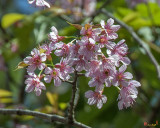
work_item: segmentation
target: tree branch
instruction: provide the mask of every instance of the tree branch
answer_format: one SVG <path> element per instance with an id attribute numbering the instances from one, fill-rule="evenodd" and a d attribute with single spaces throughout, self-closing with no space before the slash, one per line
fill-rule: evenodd
<path id="1" fill-rule="evenodd" d="M 74 123 L 75 119 L 74 114 L 74 110 L 78 101 L 79 96 L 79 92 L 77 87 L 77 83 L 78 75 L 76 70 L 75 73 L 75 77 L 74 81 L 72 85 L 72 96 L 70 101 L 70 105 L 68 111 L 68 123 L 70 124 Z"/>
<path id="2" fill-rule="evenodd" d="M 113 18 L 114 20 L 128 31 L 136 41 L 137 43 L 143 47 L 151 61 L 154 65 L 156 69 L 158 76 L 159 80 L 160 78 L 160 67 L 157 61 L 151 52 L 150 49 L 147 48 L 144 41 L 140 39 L 140 37 L 135 33 L 133 29 L 123 22 L 113 16 L 111 13 L 104 9 L 101 9 L 101 12 L 109 17 Z"/>
<path id="3" fill-rule="evenodd" d="M 0 109 L 0 114 L 9 115 L 27 115 L 32 116 L 46 120 L 50 122 L 56 122 L 54 121 L 60 122 L 66 124 L 68 123 L 67 119 L 61 116 L 48 114 L 43 113 L 34 111 L 19 109 Z M 75 121 L 70 125 L 80 128 L 90 128 L 90 127 L 83 124 L 79 122 Z"/>

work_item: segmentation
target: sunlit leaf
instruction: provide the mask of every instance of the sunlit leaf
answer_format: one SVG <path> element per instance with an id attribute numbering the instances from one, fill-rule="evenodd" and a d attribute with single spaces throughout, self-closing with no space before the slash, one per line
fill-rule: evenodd
<path id="1" fill-rule="evenodd" d="M 13 101 L 13 99 L 11 98 L 0 98 L 0 103 L 12 103 Z"/>
<path id="2" fill-rule="evenodd" d="M 62 102 L 62 103 L 59 104 L 60 109 L 65 110 L 67 106 L 67 104 Z"/>
<path id="3" fill-rule="evenodd" d="M 5 15 L 2 17 L 2 26 L 3 28 L 7 28 L 11 25 L 17 21 L 21 20 L 26 16 L 21 14 L 15 13 L 10 13 Z"/>
<path id="4" fill-rule="evenodd" d="M 22 116 L 17 116 L 17 118 L 23 121 L 26 121 L 31 120 L 35 117 L 31 116 L 26 115 L 24 116 L 20 115 Z"/>
<path id="5" fill-rule="evenodd" d="M 6 90 L 0 89 L 0 97 L 5 97 L 12 96 L 12 93 Z"/>
<path id="6" fill-rule="evenodd" d="M 58 95 L 57 94 L 53 94 L 49 92 L 47 92 L 46 95 L 51 105 L 54 105 L 52 106 L 56 105 L 58 99 Z"/>
<path id="7" fill-rule="evenodd" d="M 125 16 L 122 20 L 127 23 L 128 22 L 130 22 L 134 20 L 139 17 L 139 14 L 134 12 L 131 12 L 131 13 Z"/>
<path id="8" fill-rule="evenodd" d="M 17 70 L 25 67 L 29 65 L 27 64 L 22 61 L 22 62 L 19 63 L 15 70 Z"/>
<path id="9" fill-rule="evenodd" d="M 52 106 L 47 105 L 41 108 L 35 109 L 35 111 L 37 111 L 45 113 L 56 113 L 57 112 L 56 108 L 55 108 Z"/>

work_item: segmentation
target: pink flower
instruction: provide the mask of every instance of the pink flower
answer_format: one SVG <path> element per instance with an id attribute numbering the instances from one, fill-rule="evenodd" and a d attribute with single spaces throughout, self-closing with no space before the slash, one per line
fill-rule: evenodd
<path id="1" fill-rule="evenodd" d="M 54 80 L 54 85 L 56 86 L 60 86 L 61 84 L 61 79 L 59 78 L 61 78 L 60 74 L 61 75 L 59 70 L 55 68 L 53 69 L 52 69 L 49 67 L 48 66 L 45 70 L 45 74 L 48 74 L 44 77 L 44 81 L 47 83 L 50 83 L 53 78 Z"/>
<path id="2" fill-rule="evenodd" d="M 40 53 L 40 51 L 38 49 L 34 48 L 31 52 L 31 56 L 29 56 L 24 59 L 24 63 L 28 64 L 29 65 L 27 69 L 29 73 L 30 72 L 34 72 L 37 67 L 38 67 L 39 70 L 41 70 L 45 68 L 45 63 L 42 62 L 46 61 L 46 55 L 44 53 Z"/>
<path id="3" fill-rule="evenodd" d="M 69 74 L 74 72 L 74 69 L 70 66 L 68 65 L 68 61 L 69 60 L 65 59 L 62 58 L 60 62 L 61 63 L 56 64 L 55 67 L 56 69 L 57 67 L 60 71 L 60 73 L 64 80 L 68 80 L 70 77 L 70 75 Z"/>
<path id="4" fill-rule="evenodd" d="M 48 44 L 45 44 L 39 47 L 44 50 L 44 51 L 47 56 L 51 54 L 54 49 L 55 51 L 55 49 L 52 43 Z"/>
<path id="5" fill-rule="evenodd" d="M 105 24 L 104 20 L 100 20 L 102 21 L 100 23 L 102 28 L 104 29 L 106 34 L 108 35 L 110 39 L 115 39 L 119 36 L 118 35 L 116 32 L 119 30 L 120 26 L 121 25 L 112 25 L 114 24 L 114 20 L 111 18 L 107 20 L 107 24 Z"/>
<path id="6" fill-rule="evenodd" d="M 28 0 L 28 3 L 38 7 L 46 7 L 50 8 L 49 2 L 48 4 L 45 0 Z"/>
<path id="7" fill-rule="evenodd" d="M 59 36 L 58 33 L 57 29 L 53 26 L 51 27 L 51 31 L 48 36 L 49 36 L 49 39 L 54 43 L 58 42 L 64 39 L 64 37 L 63 36 Z"/>
<path id="8" fill-rule="evenodd" d="M 37 96 L 40 96 L 42 88 L 44 90 L 46 90 L 46 88 L 44 84 L 42 84 L 44 83 L 40 81 L 40 76 L 38 76 L 34 74 L 30 73 L 27 79 L 25 80 L 25 84 L 27 84 L 26 89 L 25 87 L 26 92 L 30 93 L 31 92 L 34 90 Z"/>
<path id="9" fill-rule="evenodd" d="M 104 68 L 103 66 L 102 72 L 103 76 L 102 74 L 103 77 L 102 77 L 105 81 L 105 83 L 106 87 L 110 87 L 113 79 L 115 76 L 114 77 L 115 74 L 114 73 L 116 72 L 116 68 L 111 66 L 105 66 Z"/>
<path id="10" fill-rule="evenodd" d="M 103 75 L 100 71 L 97 71 L 93 76 L 91 80 L 89 81 L 88 85 L 91 87 L 96 87 L 96 91 L 101 91 L 104 87 L 105 77 L 104 73 Z"/>
<path id="11" fill-rule="evenodd" d="M 79 52 L 79 54 L 85 56 L 86 59 L 89 60 L 93 59 L 96 55 L 97 54 L 99 53 L 97 52 L 100 52 L 99 48 L 95 43 L 95 41 L 91 38 L 90 37 L 88 41 L 88 38 L 83 38 L 81 41 L 81 43 L 79 43 L 80 47 Z"/>
<path id="12" fill-rule="evenodd" d="M 108 48 L 112 48 L 113 42 L 109 41 L 110 40 L 109 36 L 104 35 L 100 35 L 98 41 L 99 39 L 98 46 L 101 48 L 105 47 Z"/>
<path id="13" fill-rule="evenodd" d="M 75 64 L 75 67 L 76 71 L 81 72 L 83 70 L 87 70 L 88 68 L 88 62 L 83 55 L 79 55 L 78 58 L 71 58 L 69 61 L 70 65 L 74 66 Z"/>
<path id="14" fill-rule="evenodd" d="M 80 34 L 89 38 L 91 38 L 95 40 L 98 40 L 98 36 L 101 32 L 101 29 L 99 28 L 94 29 L 93 30 L 92 25 L 88 24 L 86 24 L 84 28 L 83 26 L 80 32 Z"/>
<path id="15" fill-rule="evenodd" d="M 101 58 L 102 66 L 104 68 L 109 66 L 110 67 L 115 67 L 115 66 L 117 62 L 118 60 L 119 62 L 119 56 L 115 55 L 107 57 L 106 58 L 103 54 L 102 56 L 102 60 Z"/>
<path id="16" fill-rule="evenodd" d="M 85 93 L 85 97 L 88 98 L 88 104 L 91 105 L 97 104 L 98 109 L 101 109 L 104 103 L 106 103 L 107 99 L 108 98 L 104 95 L 102 95 L 102 91 L 96 92 L 94 92 L 90 90 Z"/>
<path id="17" fill-rule="evenodd" d="M 88 68 L 86 73 L 85 76 L 90 77 L 91 77 L 95 74 L 97 74 L 95 73 L 99 70 L 100 66 L 100 61 L 96 60 L 91 60 L 88 64 Z"/>
<path id="18" fill-rule="evenodd" d="M 133 102 L 134 104 L 136 97 L 137 99 L 138 92 L 136 88 L 137 87 L 141 86 L 140 83 L 134 80 L 132 80 L 128 82 L 128 86 L 124 87 L 122 87 L 120 93 L 118 97 L 119 103 L 118 101 L 118 106 L 119 110 L 123 109 L 124 107 L 126 108 L 132 105 L 133 105 Z"/>
<path id="19" fill-rule="evenodd" d="M 120 64 L 121 61 L 123 63 L 121 64 L 128 65 L 131 63 L 131 62 L 129 58 L 127 57 L 125 57 L 119 56 L 119 58 L 115 63 L 115 64 L 118 68 Z"/>
<path id="20" fill-rule="evenodd" d="M 120 41 L 116 44 L 115 43 L 111 49 L 107 49 L 107 53 L 109 56 L 112 55 L 116 54 L 120 56 L 124 56 L 127 55 L 128 51 L 127 53 L 128 49 L 128 46 L 125 44 L 125 40 L 124 39 Z"/>
<path id="21" fill-rule="evenodd" d="M 71 58 L 76 57 L 80 54 L 78 52 L 80 48 L 80 45 L 77 43 L 81 41 L 77 40 L 76 43 L 77 44 L 72 44 L 70 48 L 70 56 Z"/>
<path id="22" fill-rule="evenodd" d="M 70 51 L 69 52 L 70 46 L 69 44 L 62 43 L 64 42 L 60 42 L 55 44 L 55 48 L 58 49 L 53 53 L 57 56 L 66 57 L 69 55 Z"/>
<path id="23" fill-rule="evenodd" d="M 115 72 L 114 77 L 112 81 L 112 84 L 115 86 L 120 86 L 118 85 L 127 86 L 128 84 L 127 80 L 128 80 L 133 78 L 132 74 L 128 72 L 124 72 L 126 69 L 127 68 L 126 65 L 122 65 L 119 69 L 120 70 Z"/>

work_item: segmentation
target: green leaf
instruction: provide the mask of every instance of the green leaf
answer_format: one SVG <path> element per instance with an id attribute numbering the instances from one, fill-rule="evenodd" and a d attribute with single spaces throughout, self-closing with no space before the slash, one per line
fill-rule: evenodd
<path id="1" fill-rule="evenodd" d="M 82 28 L 82 26 L 78 24 L 73 24 L 67 21 L 68 24 L 75 27 L 77 29 L 81 30 Z"/>
<path id="2" fill-rule="evenodd" d="M 60 109 L 65 110 L 67 106 L 67 104 L 62 102 L 59 104 Z"/>
<path id="3" fill-rule="evenodd" d="M 0 97 L 5 97 L 12 96 L 12 93 L 6 90 L 0 89 Z"/>
<path id="4" fill-rule="evenodd" d="M 21 20 L 26 16 L 21 14 L 15 13 L 11 13 L 4 15 L 2 18 L 2 23 L 1 23 L 3 28 L 7 28 L 11 25 L 17 21 Z"/>
<path id="5" fill-rule="evenodd" d="M 12 103 L 13 101 L 13 99 L 11 98 L 0 98 L 0 103 Z"/>
<path id="6" fill-rule="evenodd" d="M 139 17 L 139 14 L 135 12 L 132 12 L 130 13 L 123 18 L 123 21 L 126 23 L 130 22 L 134 20 Z"/>
<path id="7" fill-rule="evenodd" d="M 55 106 L 57 104 L 58 96 L 57 94 L 53 94 L 49 92 L 47 92 L 46 95 L 51 105 Z"/>

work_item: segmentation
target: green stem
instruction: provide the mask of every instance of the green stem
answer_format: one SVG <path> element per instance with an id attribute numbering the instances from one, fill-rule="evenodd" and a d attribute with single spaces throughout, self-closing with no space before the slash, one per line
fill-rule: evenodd
<path id="1" fill-rule="evenodd" d="M 119 92 L 121 89 L 117 86 L 115 86 Z"/>
<path id="2" fill-rule="evenodd" d="M 63 36 L 66 38 L 76 38 L 77 40 L 77 37 L 75 36 Z"/>
<path id="3" fill-rule="evenodd" d="M 42 74 L 43 70 L 43 69 L 39 72 L 38 76 L 40 76 Z"/>

